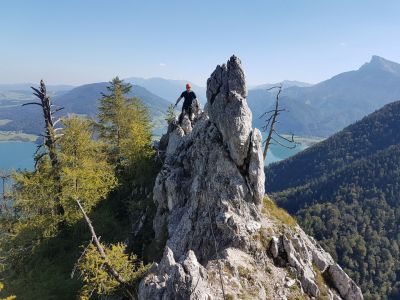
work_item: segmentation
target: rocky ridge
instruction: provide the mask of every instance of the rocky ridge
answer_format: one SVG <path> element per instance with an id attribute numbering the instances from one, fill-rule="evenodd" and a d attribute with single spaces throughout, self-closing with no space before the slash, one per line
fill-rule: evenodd
<path id="1" fill-rule="evenodd" d="M 156 180 L 154 194 L 157 211 L 153 224 L 156 241 L 165 248 L 161 261 L 152 268 L 139 285 L 139 299 L 309 299 L 321 297 L 325 299 L 363 299 L 360 289 L 320 246 L 295 224 L 287 223 L 271 210 L 279 211 L 277 207 L 264 206 L 271 201 L 264 195 L 264 168 L 262 156 L 262 137 L 259 130 L 251 128 L 252 115 L 246 103 L 247 92 L 244 73 L 239 59 L 233 55 L 227 63 L 217 67 L 207 82 L 207 102 L 204 112 L 197 111 L 192 122 L 186 116 L 181 125 L 170 124 L 167 135 L 160 141 L 160 150 L 165 150 L 165 163 Z"/>

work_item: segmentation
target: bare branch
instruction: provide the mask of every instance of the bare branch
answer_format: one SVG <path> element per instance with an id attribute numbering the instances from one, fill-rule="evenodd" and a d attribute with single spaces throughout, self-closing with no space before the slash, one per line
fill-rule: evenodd
<path id="1" fill-rule="evenodd" d="M 275 111 L 274 110 L 270 110 L 270 111 L 265 112 L 258 117 L 258 118 L 262 118 L 263 116 L 271 113 Z"/>
<path id="2" fill-rule="evenodd" d="M 281 85 L 271 87 L 265 90 L 267 90 L 268 91 L 274 89 L 280 89 L 281 91 L 282 87 L 282 84 L 279 84 Z"/>
<path id="3" fill-rule="evenodd" d="M 64 108 L 65 107 L 60 107 L 50 112 L 53 114 L 56 113 L 59 111 L 63 110 Z"/>
<path id="4" fill-rule="evenodd" d="M 57 119 L 53 124 L 53 126 L 54 126 L 61 121 L 61 118 Z"/>
<path id="5" fill-rule="evenodd" d="M 281 135 L 274 130 L 274 132 L 276 135 L 282 139 L 287 141 L 291 143 L 295 143 L 294 138 L 294 134 L 291 135 L 291 139 L 290 140 Z"/>
<path id="6" fill-rule="evenodd" d="M 278 88 L 279 90 L 277 94 L 275 103 L 275 107 L 274 111 L 272 115 L 268 120 L 268 124 L 265 129 L 266 131 L 270 123 L 270 128 L 266 141 L 263 153 L 263 155 L 264 161 L 269 148 L 269 146 L 271 141 L 274 128 L 276 121 L 276 119 L 279 113 L 279 97 L 282 87 L 282 85 L 278 86 L 280 87 L 273 87 L 268 90 L 270 90 L 274 88 Z"/>
<path id="7" fill-rule="evenodd" d="M 30 88 L 33 89 L 36 93 L 34 94 L 37 94 L 39 98 L 42 97 L 38 95 L 43 95 L 43 93 L 37 89 L 33 87 Z"/>
<path id="8" fill-rule="evenodd" d="M 30 103 L 26 103 L 22 104 L 22 106 L 33 105 L 37 105 L 42 106 L 42 104 L 37 102 L 28 102 Z"/>
<path id="9" fill-rule="evenodd" d="M 281 143 L 277 140 L 274 138 L 271 139 L 274 141 L 279 145 L 286 148 L 290 149 L 294 149 L 296 146 L 296 144 L 295 144 L 292 146 L 288 146 Z"/>

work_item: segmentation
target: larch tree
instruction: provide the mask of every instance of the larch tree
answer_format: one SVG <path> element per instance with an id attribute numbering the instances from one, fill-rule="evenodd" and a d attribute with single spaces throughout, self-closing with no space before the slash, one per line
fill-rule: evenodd
<path id="1" fill-rule="evenodd" d="M 73 222 L 82 218 L 81 212 L 77 208 L 76 200 L 79 200 L 86 212 L 90 212 L 98 203 L 100 200 L 105 199 L 111 189 L 115 187 L 117 183 L 113 168 L 107 161 L 106 153 L 103 150 L 104 148 L 101 142 L 93 139 L 93 128 L 91 121 L 76 117 L 71 117 L 63 120 L 64 129 L 62 134 L 64 134 L 59 143 L 60 151 L 59 157 L 61 169 L 61 183 L 62 189 L 61 198 L 61 202 L 66 212 L 65 219 L 69 222 Z"/>

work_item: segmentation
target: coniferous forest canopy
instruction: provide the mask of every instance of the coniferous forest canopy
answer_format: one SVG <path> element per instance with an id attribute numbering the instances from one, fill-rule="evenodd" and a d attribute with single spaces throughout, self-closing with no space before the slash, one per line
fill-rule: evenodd
<path id="1" fill-rule="evenodd" d="M 160 163 L 151 145 L 151 129 L 149 111 L 138 98 L 129 97 L 132 87 L 116 77 L 107 85 L 107 92 L 99 96 L 99 109 L 96 120 L 69 115 L 60 117 L 60 127 L 45 117 L 37 119 L 37 123 L 46 124 L 44 132 L 46 143 L 40 147 L 35 157 L 36 165 L 34 171 L 15 172 L 12 176 L 15 183 L 8 205 L 1 213 L 1 277 L 5 283 L 4 295 L 16 295 L 18 299 L 73 299 L 80 295 L 81 299 L 96 298 L 102 295 L 118 295 L 131 298 L 135 291 L 137 283 L 152 261 L 159 256 L 157 245 L 151 244 L 153 207 L 152 188 Z M 45 85 L 41 84 L 40 88 L 35 90 L 39 104 L 48 101 Z M 51 101 L 44 105 L 33 105 L 40 111 L 41 107 L 50 107 Z"/>
<path id="2" fill-rule="evenodd" d="M 400 295 L 400 263 L 399 259 L 400 233 L 400 133 L 400 102 L 394 102 L 350 126 L 328 139 L 296 156 L 280 163 L 275 164 L 266 170 L 267 177 L 266 186 L 267 192 L 273 192 L 273 196 L 280 205 L 296 216 L 302 227 L 319 241 L 333 256 L 344 269 L 362 288 L 366 299 L 398 299 Z"/>

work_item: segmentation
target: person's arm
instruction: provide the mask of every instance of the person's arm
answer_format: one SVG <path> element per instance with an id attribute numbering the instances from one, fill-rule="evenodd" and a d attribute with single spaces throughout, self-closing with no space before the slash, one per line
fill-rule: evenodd
<path id="1" fill-rule="evenodd" d="M 174 107 L 175 108 L 183 97 L 183 92 L 178 99 L 177 99 L 175 104 Z"/>
<path id="2" fill-rule="evenodd" d="M 180 101 L 183 97 L 181 95 L 176 101 L 175 105 L 173 106 L 176 107 Z"/>

